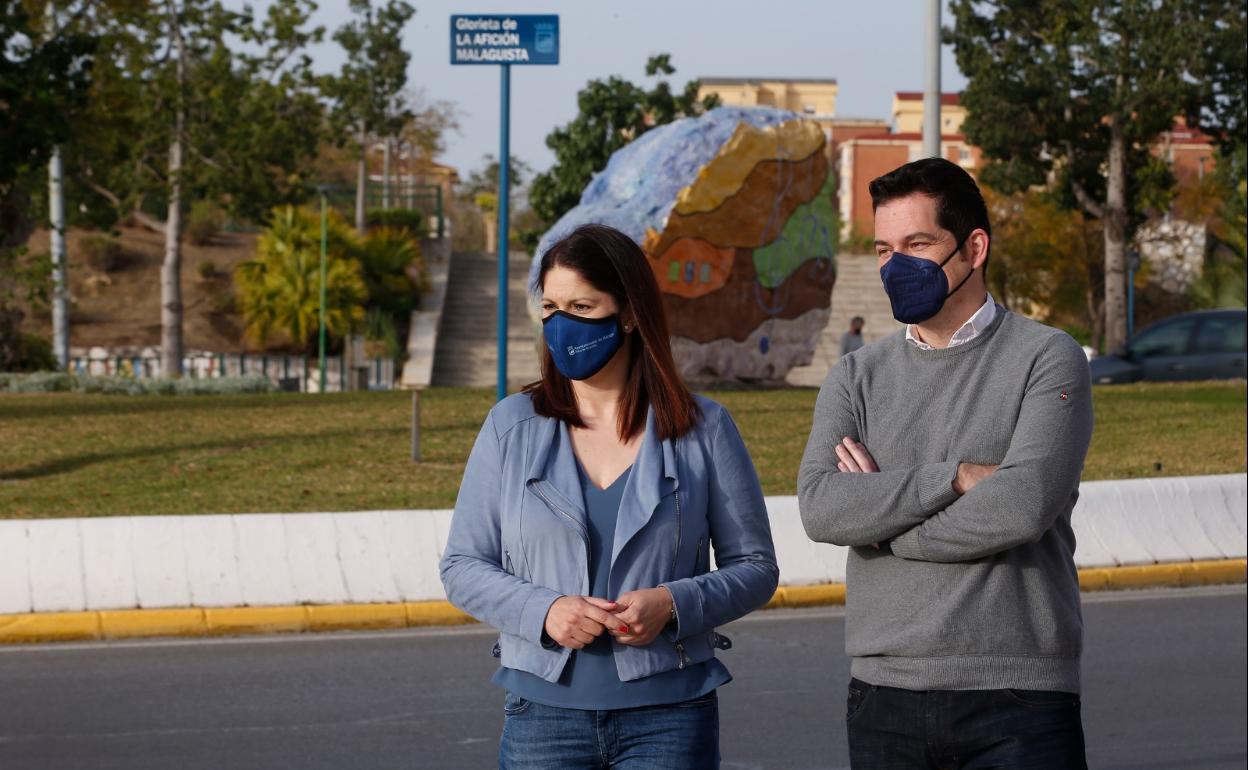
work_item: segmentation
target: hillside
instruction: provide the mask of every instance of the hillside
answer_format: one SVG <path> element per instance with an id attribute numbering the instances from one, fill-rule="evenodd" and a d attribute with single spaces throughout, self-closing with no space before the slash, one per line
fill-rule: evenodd
<path id="1" fill-rule="evenodd" d="M 72 230 L 67 234 L 71 304 L 70 346 L 75 347 L 159 346 L 160 339 L 160 270 L 164 252 L 164 235 L 139 228 L 119 228 L 119 240 L 125 255 L 119 268 L 106 273 L 89 268 L 77 245 L 87 231 Z M 184 305 L 184 344 L 187 350 L 207 350 L 215 352 L 239 352 L 256 349 L 243 343 L 241 316 L 234 310 L 232 274 L 235 265 L 253 256 L 256 234 L 220 233 L 208 245 L 198 246 L 188 243 L 183 244 L 182 288 Z M 28 319 L 26 329 L 46 337 L 51 335 L 51 317 L 45 312 Z M 48 231 L 39 231 L 28 242 L 32 253 L 48 252 Z M 205 264 L 213 265 L 210 277 L 200 271 Z"/>

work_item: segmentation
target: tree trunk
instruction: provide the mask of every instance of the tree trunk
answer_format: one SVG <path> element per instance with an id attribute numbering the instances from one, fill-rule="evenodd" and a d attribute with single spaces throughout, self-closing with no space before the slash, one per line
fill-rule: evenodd
<path id="1" fill-rule="evenodd" d="M 387 210 L 391 208 L 391 172 L 392 160 L 391 156 L 392 142 L 391 138 L 387 137 L 384 144 L 383 167 L 383 173 L 382 208 Z"/>
<path id="2" fill-rule="evenodd" d="M 1126 202 L 1126 147 L 1122 129 L 1117 119 L 1111 119 L 1111 138 L 1109 152 L 1106 202 L 1104 208 L 1105 270 L 1105 351 L 1112 351 L 1125 342 L 1127 325 L 1126 312 L 1125 261 L 1127 222 Z"/>
<path id="3" fill-rule="evenodd" d="M 171 0 L 168 5 L 170 30 L 176 50 L 176 73 L 175 124 L 169 151 L 169 194 L 167 218 L 165 229 L 165 254 L 161 272 L 161 370 L 164 377 L 180 377 L 182 373 L 183 342 L 182 335 L 183 310 L 180 281 L 181 255 L 180 241 L 181 229 L 181 175 L 183 164 L 183 143 L 185 127 L 185 108 L 183 98 L 186 74 L 186 50 L 176 8 Z"/>
<path id="4" fill-rule="evenodd" d="M 367 151 L 366 132 L 361 128 L 360 135 L 360 154 L 358 166 L 357 181 L 355 222 L 357 231 L 363 235 L 366 230 L 365 202 L 367 179 Z"/>
<path id="5" fill-rule="evenodd" d="M 497 214 L 487 213 L 483 218 L 484 220 L 486 241 L 485 250 L 487 254 L 492 254 L 497 253 L 497 231 L 498 223 Z"/>

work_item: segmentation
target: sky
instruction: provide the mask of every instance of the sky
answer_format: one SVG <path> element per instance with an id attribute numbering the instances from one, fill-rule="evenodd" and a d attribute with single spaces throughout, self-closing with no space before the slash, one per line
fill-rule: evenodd
<path id="1" fill-rule="evenodd" d="M 450 65 L 450 15 L 505 13 L 559 14 L 560 20 L 560 64 L 555 66 L 512 66 L 510 153 L 541 172 L 555 161 L 544 140 L 548 132 L 576 117 L 576 93 L 591 79 L 617 75 L 645 84 L 644 62 L 655 53 L 669 53 L 677 72 L 670 79 L 676 87 L 695 77 L 832 78 L 838 80 L 837 116 L 890 119 L 893 92 L 923 90 L 925 0 L 640 0 L 545 0 L 541 2 L 408 0 L 418 9 L 404 31 L 404 47 L 411 55 L 408 86 L 423 91 L 425 99 L 453 101 L 459 109 L 461 129 L 447 137 L 447 151 L 439 160 L 457 168 L 462 178 L 484 165 L 482 157 L 499 151 L 499 68 L 494 65 Z M 337 71 L 345 57 L 329 33 L 351 19 L 346 0 L 321 0 L 314 22 L 327 27 L 326 42 L 313 52 L 317 70 Z M 958 91 L 967 83 L 956 67 L 950 45 L 942 50 L 942 89 Z M 941 20 L 946 26 L 952 21 L 946 7 Z"/>

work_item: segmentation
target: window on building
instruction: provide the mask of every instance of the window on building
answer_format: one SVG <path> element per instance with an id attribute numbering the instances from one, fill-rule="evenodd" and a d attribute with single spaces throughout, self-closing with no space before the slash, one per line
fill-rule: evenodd
<path id="1" fill-rule="evenodd" d="M 971 154 L 969 148 L 963 147 L 959 149 L 959 161 L 964 163 L 969 161 L 971 158 Z"/>

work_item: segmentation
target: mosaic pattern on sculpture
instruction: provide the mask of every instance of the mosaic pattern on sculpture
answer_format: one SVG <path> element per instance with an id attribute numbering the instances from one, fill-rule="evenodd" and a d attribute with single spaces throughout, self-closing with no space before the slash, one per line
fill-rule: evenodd
<path id="1" fill-rule="evenodd" d="M 596 222 L 617 227 L 633 237 L 644 249 L 664 297 L 677 358 L 685 376 L 727 379 L 782 379 L 790 368 L 809 363 L 830 313 L 831 292 L 835 278 L 836 215 L 832 200 L 834 178 L 829 169 L 824 135 L 818 124 L 786 111 L 763 108 L 719 108 L 699 117 L 685 119 L 652 130 L 613 155 L 606 169 L 592 180 L 580 202 L 545 235 L 535 255 L 530 277 L 535 279 L 542 254 L 552 243 L 582 223 Z"/>

